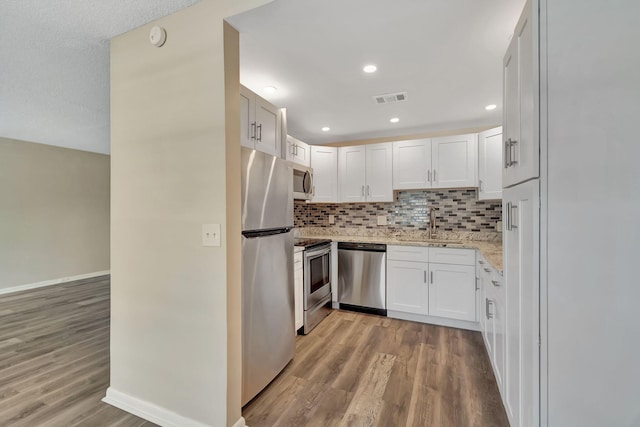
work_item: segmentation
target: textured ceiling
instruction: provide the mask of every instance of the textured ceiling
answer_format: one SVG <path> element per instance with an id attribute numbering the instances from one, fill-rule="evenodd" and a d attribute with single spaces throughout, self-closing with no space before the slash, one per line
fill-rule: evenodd
<path id="1" fill-rule="evenodd" d="M 495 125 L 501 123 L 502 107 L 502 59 L 525 0 L 278 0 L 263 7 L 228 19 L 241 32 L 241 82 L 280 107 L 287 107 L 289 133 L 307 143 L 326 143 L 372 137 Z M 408 91 L 408 100 L 402 103 L 375 105 L 371 96 Z M 361 69 L 368 63 L 377 64 L 378 72 L 366 76 Z M 264 93 L 264 86 L 275 86 L 279 90 L 273 95 Z M 490 113 L 483 108 L 490 103 L 499 107 Z M 400 123 L 390 124 L 390 117 L 400 117 Z M 324 133 L 319 129 L 328 125 L 332 131 Z"/>
<path id="2" fill-rule="evenodd" d="M 0 136 L 103 153 L 109 153 L 109 40 L 113 37 L 197 2 L 192 0 L 0 0 Z"/>
<path id="3" fill-rule="evenodd" d="M 292 135 L 312 143 L 332 142 L 366 137 L 396 135 L 415 131 L 444 130 L 500 123 L 501 113 L 501 60 L 524 0 L 277 0 L 268 5 L 229 19 L 241 33 L 241 81 L 277 105 L 288 108 L 289 129 Z M 0 0 L 0 136 L 103 153 L 109 153 L 109 38 L 198 2 L 191 0 Z M 380 106 L 373 103 L 370 96 L 407 90 L 408 102 Z M 378 73 L 364 76 L 361 67 L 371 61 L 379 66 Z M 275 95 L 262 94 L 262 87 L 275 84 L 279 89 Z M 498 110 L 486 113 L 484 106 L 490 103 L 498 104 Z M 391 116 L 400 116 L 400 123 L 393 125 L 388 121 Z M 321 126 L 331 126 L 331 132 L 321 133 Z"/>

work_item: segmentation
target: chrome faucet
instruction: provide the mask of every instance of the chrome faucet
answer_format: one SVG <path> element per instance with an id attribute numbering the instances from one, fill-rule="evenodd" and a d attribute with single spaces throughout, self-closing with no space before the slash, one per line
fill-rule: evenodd
<path id="1" fill-rule="evenodd" d="M 429 207 L 429 239 L 431 239 L 435 236 L 436 230 L 436 211 L 437 209 L 433 207 Z"/>

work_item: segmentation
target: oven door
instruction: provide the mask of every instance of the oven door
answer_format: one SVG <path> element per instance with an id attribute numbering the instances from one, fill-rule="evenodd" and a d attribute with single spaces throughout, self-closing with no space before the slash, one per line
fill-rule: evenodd
<path id="1" fill-rule="evenodd" d="M 330 272 L 331 249 L 330 244 L 326 246 L 305 251 L 304 278 L 304 310 L 308 310 L 320 303 L 331 293 Z"/>

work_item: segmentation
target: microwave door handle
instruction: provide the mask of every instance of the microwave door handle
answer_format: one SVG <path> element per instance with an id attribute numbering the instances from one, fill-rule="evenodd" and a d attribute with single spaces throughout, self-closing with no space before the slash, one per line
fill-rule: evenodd
<path id="1" fill-rule="evenodd" d="M 306 187 L 307 181 L 307 177 L 309 174 L 309 172 L 307 171 L 305 171 L 302 182 L 303 186 L 303 191 L 306 195 L 308 192 L 308 191 Z"/>

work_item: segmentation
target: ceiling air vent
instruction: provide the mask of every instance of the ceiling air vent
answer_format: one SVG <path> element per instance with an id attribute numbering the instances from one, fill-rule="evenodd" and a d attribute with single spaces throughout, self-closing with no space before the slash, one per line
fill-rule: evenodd
<path id="1" fill-rule="evenodd" d="M 399 92 L 397 93 L 381 95 L 374 96 L 373 99 L 376 104 L 382 104 L 393 103 L 407 100 L 407 92 Z"/>

